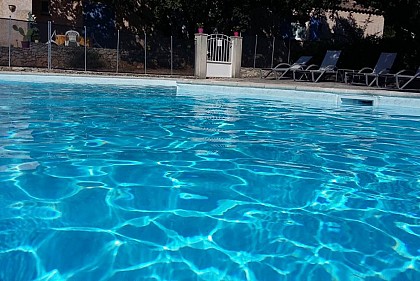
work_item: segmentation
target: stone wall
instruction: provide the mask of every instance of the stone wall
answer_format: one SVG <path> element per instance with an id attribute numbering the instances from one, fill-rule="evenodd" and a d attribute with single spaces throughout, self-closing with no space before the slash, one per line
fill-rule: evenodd
<path id="1" fill-rule="evenodd" d="M 48 68 L 48 45 L 44 43 L 33 43 L 32 41 L 30 48 L 26 49 L 16 46 L 11 47 L 11 66 L 16 67 L 23 67 Z M 81 46 L 67 46 L 51 44 L 52 68 L 57 69 L 80 70 L 84 70 L 85 47 Z M 87 50 L 87 70 L 98 71 L 108 71 L 115 72 L 117 69 L 117 49 L 93 48 L 88 47 Z M 144 50 L 136 50 L 121 50 L 119 54 L 118 69 L 121 72 L 145 73 L 144 56 Z M 147 63 L 147 71 L 159 74 L 170 73 L 170 53 L 148 52 Z M 191 75 L 193 64 L 186 55 L 183 53 L 179 55 L 174 53 L 173 60 L 173 71 L 178 74 L 185 75 Z M 0 47 L 0 66 L 8 66 L 8 47 Z"/>
<path id="2" fill-rule="evenodd" d="M 28 67 L 48 68 L 48 45 L 44 43 L 31 43 L 30 48 L 11 47 L 11 66 Z M 76 47 L 51 45 L 51 58 L 52 68 L 65 69 L 84 69 L 84 47 L 82 46 Z M 89 48 L 87 50 L 87 68 L 91 69 L 109 71 L 116 70 L 117 60 L 116 50 L 111 49 Z M 0 65 L 4 66 L 8 66 L 8 47 L 0 47 Z"/>
<path id="3" fill-rule="evenodd" d="M 18 47 L 11 47 L 11 66 L 15 68 L 28 68 L 28 70 L 39 68 L 39 71 L 47 71 L 48 63 L 48 45 L 44 43 L 31 43 L 31 47 L 26 49 Z M 52 45 L 52 71 L 80 70 L 84 70 L 84 46 L 77 47 Z M 116 72 L 117 56 L 115 49 L 87 48 L 87 69 L 96 72 Z M 140 51 L 132 52 L 122 51 L 120 55 L 119 64 L 119 71 L 122 73 L 144 73 L 144 64 L 140 62 L 145 58 L 140 56 L 144 53 Z M 7 70 L 8 62 L 8 47 L 0 47 L 0 69 Z M 259 77 L 260 73 L 259 69 L 247 68 L 241 68 L 241 78 L 252 78 Z M 175 75 L 188 76 L 192 76 L 195 71 L 186 65 L 176 71 Z M 162 68 L 156 68 L 152 73 L 156 75 L 163 74 L 168 74 L 168 69 Z M 102 67 L 93 67 L 94 63 L 89 58 L 94 56 L 102 63 Z"/>

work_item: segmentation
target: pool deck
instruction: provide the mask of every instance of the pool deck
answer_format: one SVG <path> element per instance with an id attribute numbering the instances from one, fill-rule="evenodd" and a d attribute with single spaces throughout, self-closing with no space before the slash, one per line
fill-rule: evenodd
<path id="1" fill-rule="evenodd" d="M 290 79 L 277 80 L 273 79 L 262 79 L 256 76 L 258 71 L 254 70 L 254 77 L 236 78 L 216 78 L 198 79 L 192 76 L 179 76 L 144 74 L 124 73 L 79 71 L 69 70 L 61 70 L 55 69 L 48 71 L 47 69 L 29 68 L 15 67 L 11 69 L 7 67 L 0 67 L 0 73 L 9 74 L 69 75 L 74 76 L 104 77 L 121 78 L 146 79 L 159 79 L 176 81 L 178 83 L 201 85 L 234 86 L 235 87 L 249 87 L 271 89 L 276 89 L 302 91 L 323 92 L 327 92 L 339 94 L 364 95 L 420 99 L 420 90 L 399 91 L 396 89 L 371 87 L 334 82 L 329 81 L 316 83 L 304 81 L 294 81 Z"/>

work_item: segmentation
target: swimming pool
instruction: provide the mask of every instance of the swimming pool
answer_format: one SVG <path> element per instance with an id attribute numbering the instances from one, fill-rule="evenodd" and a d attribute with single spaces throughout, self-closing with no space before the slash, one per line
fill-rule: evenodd
<path id="1" fill-rule="evenodd" d="M 8 81 L 2 80 L 0 88 L 0 280 L 420 280 L 420 179 L 420 117 L 389 109 L 294 102 L 274 97 L 212 92 L 210 87 L 177 88 L 170 83 L 159 86 L 100 85 L 77 83 L 45 83 Z"/>

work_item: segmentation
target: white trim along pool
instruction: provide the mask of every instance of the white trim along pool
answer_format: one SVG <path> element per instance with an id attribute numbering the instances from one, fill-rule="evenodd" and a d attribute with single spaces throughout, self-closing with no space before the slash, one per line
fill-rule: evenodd
<path id="1" fill-rule="evenodd" d="M 372 106 L 377 108 L 388 107 L 403 107 L 407 109 L 420 109 L 420 93 L 404 92 L 382 90 L 374 88 L 370 89 L 362 88 L 358 89 L 342 88 L 344 87 L 337 88 L 324 86 L 292 83 L 287 84 L 261 83 L 250 81 L 220 80 L 212 80 L 208 79 L 204 80 L 181 78 L 165 78 L 124 76 L 98 75 L 78 75 L 41 73 L 37 74 L 17 72 L 5 72 L 0 74 L 0 81 L 33 82 L 76 84 L 90 84 L 136 86 L 151 86 L 176 87 L 178 91 L 191 91 L 198 92 L 202 91 L 204 85 L 206 90 L 212 93 L 227 94 L 226 93 L 244 96 L 274 99 L 284 99 L 290 101 L 325 103 L 331 105 L 351 104 L 356 105 L 358 104 Z"/>

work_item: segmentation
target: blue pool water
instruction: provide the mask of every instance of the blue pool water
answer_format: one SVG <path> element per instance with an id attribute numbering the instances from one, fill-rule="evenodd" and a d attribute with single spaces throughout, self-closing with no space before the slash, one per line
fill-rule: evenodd
<path id="1" fill-rule="evenodd" d="M 2 81 L 0 89 L 0 280 L 306 280 L 420 280 L 420 117 L 371 107 L 336 107 L 307 105 L 250 96 L 190 92 L 168 87 L 133 87 L 127 86 L 26 83 Z"/>

